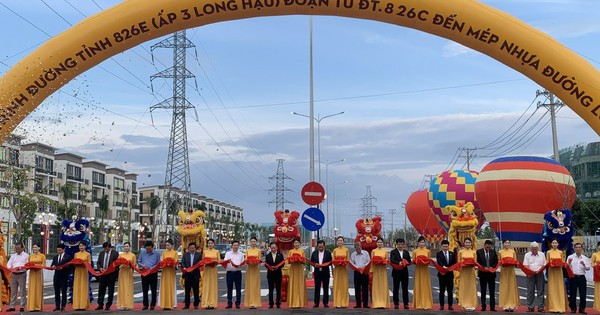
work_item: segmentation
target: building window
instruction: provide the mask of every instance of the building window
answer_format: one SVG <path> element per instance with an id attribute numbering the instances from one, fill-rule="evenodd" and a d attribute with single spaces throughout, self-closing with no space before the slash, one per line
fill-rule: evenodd
<path id="1" fill-rule="evenodd" d="M 67 167 L 67 178 L 71 177 L 73 179 L 80 180 L 81 178 L 81 167 L 76 167 L 78 166 L 68 164 Z"/>

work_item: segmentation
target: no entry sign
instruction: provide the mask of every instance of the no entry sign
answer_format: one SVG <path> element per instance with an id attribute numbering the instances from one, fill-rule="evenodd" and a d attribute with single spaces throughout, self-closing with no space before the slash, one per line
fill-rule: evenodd
<path id="1" fill-rule="evenodd" d="M 324 200 L 325 196 L 325 191 L 322 185 L 317 182 L 312 181 L 304 185 L 301 191 L 301 195 L 302 199 L 306 204 L 311 205 L 318 205 Z"/>

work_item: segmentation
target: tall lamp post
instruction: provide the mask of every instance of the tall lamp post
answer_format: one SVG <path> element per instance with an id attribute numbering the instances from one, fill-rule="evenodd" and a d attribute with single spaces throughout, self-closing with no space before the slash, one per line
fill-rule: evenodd
<path id="1" fill-rule="evenodd" d="M 320 134 L 320 122 L 325 119 L 331 117 L 337 116 L 345 113 L 344 111 L 333 114 L 327 115 L 322 117 L 321 118 L 319 113 L 317 117 L 313 117 L 314 121 L 317 122 L 317 139 L 318 157 L 319 165 L 318 170 L 319 174 L 318 179 L 319 183 L 321 183 L 321 169 L 320 165 L 321 161 L 321 155 Z M 302 114 L 295 112 L 291 112 L 291 114 L 308 118 L 310 119 L 310 116 L 303 114 Z"/>
<path id="2" fill-rule="evenodd" d="M 54 233 L 52 232 L 50 228 L 51 224 L 55 221 L 56 217 L 56 215 L 52 213 L 46 212 L 45 212 L 41 214 L 40 215 L 39 219 L 43 229 L 42 230 L 41 234 L 43 238 L 43 252 L 46 256 L 47 255 L 49 251 L 49 241 L 50 235 Z"/>
<path id="3" fill-rule="evenodd" d="M 341 231 L 341 225 L 339 221 L 339 216 L 337 219 L 337 225 L 336 222 L 336 215 L 335 196 L 336 198 L 335 191 L 335 186 L 347 183 L 349 182 L 346 179 L 345 181 L 334 183 L 332 189 L 332 193 L 333 213 L 334 229 L 337 233 L 337 229 Z M 337 238 L 337 235 L 333 235 L 336 236 Z"/>
<path id="4" fill-rule="evenodd" d="M 328 169 L 329 165 L 345 161 L 347 159 L 341 159 L 334 161 L 330 162 L 326 161 L 324 164 L 326 165 L 326 186 L 325 190 L 327 195 L 329 190 L 328 187 L 328 182 L 329 184 L 328 177 Z M 329 211 L 329 198 L 327 198 L 326 201 L 326 211 L 327 231 L 327 237 L 331 238 L 330 231 L 330 227 L 329 218 L 330 220 Z M 321 163 L 322 163 L 319 159 L 319 167 Z"/>

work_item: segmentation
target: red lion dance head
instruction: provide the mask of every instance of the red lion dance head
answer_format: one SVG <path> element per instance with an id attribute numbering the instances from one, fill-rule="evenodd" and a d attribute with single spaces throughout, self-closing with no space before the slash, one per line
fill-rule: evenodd
<path id="1" fill-rule="evenodd" d="M 293 249 L 293 242 L 295 238 L 300 239 L 300 231 L 298 227 L 298 219 L 300 216 L 299 212 L 295 211 L 290 212 L 287 208 L 285 211 L 281 210 L 277 210 L 274 214 L 276 219 L 276 223 L 274 227 L 275 241 L 277 243 L 279 250 L 284 251 Z"/>
<path id="2" fill-rule="evenodd" d="M 354 242 L 360 242 L 363 250 L 370 252 L 377 247 L 376 241 L 381 238 L 380 234 L 382 229 L 381 217 L 377 216 L 372 218 L 359 219 L 355 225 L 357 229 L 357 235 Z"/>

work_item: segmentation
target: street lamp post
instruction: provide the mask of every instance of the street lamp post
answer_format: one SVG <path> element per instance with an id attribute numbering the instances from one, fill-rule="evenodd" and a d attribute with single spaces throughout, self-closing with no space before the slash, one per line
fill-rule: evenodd
<path id="1" fill-rule="evenodd" d="M 335 186 L 347 183 L 349 182 L 346 180 L 341 182 L 335 183 L 333 184 L 332 193 L 333 213 L 334 229 L 337 230 L 335 231 L 340 230 L 341 232 L 341 226 L 340 222 L 338 222 L 336 223 L 336 215 L 335 196 Z M 339 220 L 339 218 L 337 218 L 337 221 L 340 221 Z M 333 235 L 336 236 L 337 238 L 337 235 Z"/>
<path id="2" fill-rule="evenodd" d="M 316 118 L 314 116 L 313 118 L 317 123 L 317 145 L 318 151 L 319 171 L 318 169 L 319 175 L 318 180 L 320 184 L 321 182 L 321 166 L 320 168 L 321 160 L 321 155 L 320 134 L 320 122 L 325 119 L 331 117 L 340 115 L 345 113 L 344 111 L 333 114 L 327 115 L 322 117 L 321 118 L 319 113 Z M 310 116 L 302 114 L 295 112 L 290 112 L 294 115 L 305 117 L 310 119 Z"/>
<path id="3" fill-rule="evenodd" d="M 46 212 L 45 212 L 41 214 L 40 215 L 39 219 L 43 229 L 42 230 L 41 234 L 43 238 L 43 252 L 46 256 L 47 255 L 49 251 L 49 236 L 54 233 L 52 232 L 50 228 L 50 227 L 53 221 L 54 222 L 56 215 L 52 213 Z"/>
<path id="4" fill-rule="evenodd" d="M 340 159 L 342 160 L 338 160 L 330 162 L 326 161 L 324 164 L 326 165 L 326 187 L 325 191 L 327 196 L 329 190 L 328 189 L 328 182 L 329 184 L 328 175 L 328 165 L 333 164 L 345 161 L 347 159 Z M 327 237 L 331 238 L 330 231 L 330 227 L 329 218 L 330 220 L 329 211 L 329 198 L 327 198 L 326 201 L 326 211 L 327 231 Z M 319 167 L 321 163 L 322 163 L 319 159 Z"/>

